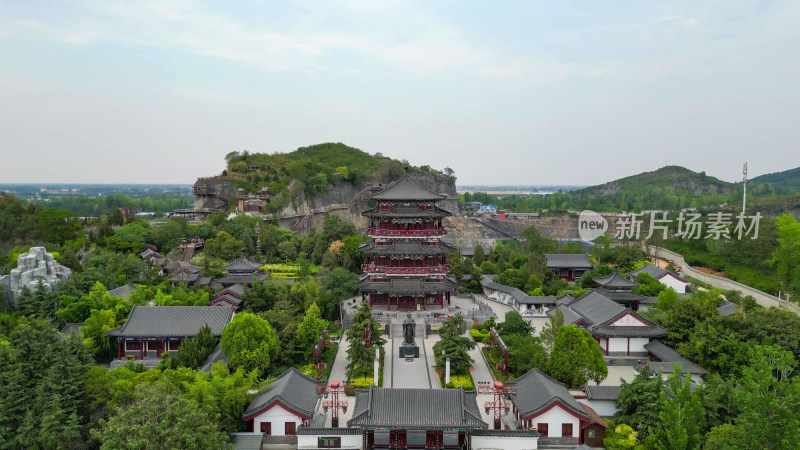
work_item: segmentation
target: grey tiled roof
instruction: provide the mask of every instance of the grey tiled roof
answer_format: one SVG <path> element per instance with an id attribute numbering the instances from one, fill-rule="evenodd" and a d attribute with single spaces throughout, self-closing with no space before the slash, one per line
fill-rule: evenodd
<path id="1" fill-rule="evenodd" d="M 399 180 L 387 188 L 380 192 L 370 196 L 371 199 L 379 201 L 389 201 L 412 200 L 429 201 L 444 200 L 448 196 L 435 193 L 419 184 L 410 178 L 408 174 L 404 174 Z"/>
<path id="2" fill-rule="evenodd" d="M 643 272 L 648 274 L 655 279 L 659 279 L 667 274 L 671 275 L 677 279 L 685 282 L 686 280 L 674 273 L 661 268 L 655 266 L 651 264 L 647 264 L 641 268 L 630 273 L 631 279 L 635 279 L 638 274 Z"/>
<path id="3" fill-rule="evenodd" d="M 614 292 L 602 287 L 594 289 L 604 296 L 612 300 L 619 302 L 636 302 L 640 304 L 653 304 L 657 302 L 657 297 L 647 297 L 631 292 Z"/>
<path id="4" fill-rule="evenodd" d="M 243 256 L 220 269 L 226 272 L 254 272 L 264 265 L 264 264 L 258 262 L 252 261 Z"/>
<path id="5" fill-rule="evenodd" d="M 623 312 L 625 308 L 612 300 L 609 299 L 596 290 L 593 290 L 578 299 L 567 305 L 571 309 L 579 314 L 591 324 L 601 324 Z"/>
<path id="6" fill-rule="evenodd" d="M 639 269 L 631 272 L 631 279 L 635 279 L 636 276 L 641 273 L 647 273 L 652 277 L 657 279 L 668 272 L 661 268 L 655 266 L 651 264 L 647 264 Z"/>
<path id="7" fill-rule="evenodd" d="M 119 297 L 125 300 L 130 299 L 131 293 L 137 289 L 137 287 L 129 282 L 125 284 L 109 291 L 109 295 L 113 297 Z"/>
<path id="8" fill-rule="evenodd" d="M 422 278 L 402 278 L 396 277 L 392 278 L 387 282 L 371 282 L 366 275 L 359 283 L 359 287 L 362 292 L 372 292 L 392 294 L 416 294 L 439 293 L 455 290 L 458 286 L 457 282 L 448 276 L 444 276 L 442 282 L 424 282 Z"/>
<path id="9" fill-rule="evenodd" d="M 644 348 L 648 350 L 654 357 L 661 361 L 688 361 L 680 355 L 677 351 L 657 340 L 655 340 L 644 345 Z"/>
<path id="10" fill-rule="evenodd" d="M 231 285 L 242 284 L 248 286 L 252 284 L 252 279 L 254 275 L 258 281 L 263 281 L 268 275 L 260 272 L 256 272 L 252 275 L 227 275 L 224 277 L 216 279 L 212 283 L 212 287 L 216 283 L 223 285 Z"/>
<path id="11" fill-rule="evenodd" d="M 616 271 L 611 275 L 606 277 L 598 278 L 597 277 L 593 278 L 593 281 L 600 286 L 608 288 L 629 288 L 638 287 L 639 283 L 629 280 L 623 277 Z"/>
<path id="12" fill-rule="evenodd" d="M 367 254 L 394 255 L 440 255 L 455 252 L 457 249 L 448 244 L 441 242 L 437 246 L 427 245 L 422 245 L 420 241 L 404 242 L 394 242 L 390 245 L 375 245 L 374 241 L 369 241 L 358 248 L 359 252 Z"/>
<path id="13" fill-rule="evenodd" d="M 569 303 L 563 303 L 546 313 L 551 316 L 556 308 L 562 311 L 565 325 L 574 324 L 584 320 L 589 326 L 589 330 L 592 335 L 598 337 L 657 337 L 666 336 L 666 329 L 653 324 L 643 318 L 630 309 L 626 308 L 603 295 L 600 290 L 594 289 L 583 296 Z M 609 324 L 627 314 L 631 314 L 647 326 L 614 326 Z"/>
<path id="14" fill-rule="evenodd" d="M 476 436 L 485 436 L 508 437 L 525 437 L 529 438 L 540 437 L 540 433 L 535 430 L 500 430 L 488 429 L 484 430 L 475 430 L 471 432 L 471 435 Z"/>
<path id="15" fill-rule="evenodd" d="M 556 297 L 550 296 L 531 296 L 520 289 L 500 284 L 494 281 L 494 278 L 484 275 L 479 281 L 479 282 L 483 288 L 507 293 L 512 296 L 517 303 L 522 304 L 543 304 L 552 305 L 556 304 Z"/>
<path id="16" fill-rule="evenodd" d="M 243 296 L 245 288 L 243 284 L 234 284 L 226 288 L 214 295 L 215 297 L 219 296 L 224 295 L 229 292 L 234 296 L 241 297 Z"/>
<path id="17" fill-rule="evenodd" d="M 728 316 L 734 314 L 737 310 L 737 305 L 727 300 L 723 299 L 717 309 L 718 314 L 724 316 Z"/>
<path id="18" fill-rule="evenodd" d="M 194 273 L 190 273 L 182 271 L 173 276 L 171 280 L 174 283 L 192 283 L 198 280 L 200 274 Z"/>
<path id="19" fill-rule="evenodd" d="M 223 330 L 232 317 L 233 311 L 232 307 L 209 306 L 142 306 L 134 305 L 124 326 L 103 332 L 107 335 L 121 337 L 194 337 L 203 325 L 208 324 L 214 335 L 220 336 Z"/>
<path id="20" fill-rule="evenodd" d="M 593 400 L 617 400 L 620 390 L 620 386 L 607 386 L 585 385 L 585 391 L 588 399 Z"/>
<path id="21" fill-rule="evenodd" d="M 296 430 L 296 435 L 319 435 L 324 436 L 347 435 L 360 435 L 363 431 L 359 428 L 338 428 L 334 429 L 330 428 L 321 428 L 301 427 Z"/>
<path id="22" fill-rule="evenodd" d="M 228 294 L 223 295 L 215 296 L 210 303 L 215 304 L 222 302 L 222 304 L 230 304 L 238 307 L 244 299 Z"/>
<path id="23" fill-rule="evenodd" d="M 655 325 L 649 326 L 615 326 L 601 325 L 591 329 L 591 335 L 598 337 L 667 337 L 667 332 L 664 328 Z"/>
<path id="24" fill-rule="evenodd" d="M 267 391 L 255 397 L 243 413 L 243 419 L 248 420 L 271 404 L 276 401 L 288 409 L 306 418 L 312 418 L 319 397 L 316 391 L 317 381 L 305 375 L 295 368 L 290 368 L 274 380 Z"/>
<path id="25" fill-rule="evenodd" d="M 585 269 L 590 269 L 593 267 L 590 260 L 586 254 L 545 254 L 546 262 L 548 269 L 568 268 Z"/>
<path id="26" fill-rule="evenodd" d="M 370 217 L 395 218 L 441 218 L 450 216 L 453 214 L 448 211 L 438 207 L 427 210 L 420 210 L 418 206 L 399 206 L 392 210 L 380 210 L 378 206 L 377 206 L 368 210 L 362 211 L 362 215 Z"/>
<path id="27" fill-rule="evenodd" d="M 472 391 L 467 392 L 462 389 L 439 389 L 377 388 L 372 387 L 368 390 L 360 390 L 356 392 L 356 402 L 352 418 L 347 422 L 347 426 L 399 428 L 476 428 L 480 429 L 487 428 L 488 424 L 483 421 L 477 404 L 476 392 Z"/>
<path id="28" fill-rule="evenodd" d="M 663 373 L 673 373 L 674 369 L 674 365 L 678 364 L 682 366 L 682 374 L 688 374 L 704 375 L 708 373 L 706 369 L 699 365 L 688 361 L 681 362 L 672 361 L 668 362 L 649 362 L 647 363 L 652 371 L 657 374 L 660 370 Z"/>
<path id="29" fill-rule="evenodd" d="M 508 385 L 517 387 L 517 394 L 510 397 L 523 418 L 528 418 L 544 411 L 552 405 L 557 403 L 564 408 L 585 420 L 589 419 L 590 415 L 586 412 L 569 392 L 563 384 L 545 374 L 535 367 L 516 380 L 510 381 Z"/>

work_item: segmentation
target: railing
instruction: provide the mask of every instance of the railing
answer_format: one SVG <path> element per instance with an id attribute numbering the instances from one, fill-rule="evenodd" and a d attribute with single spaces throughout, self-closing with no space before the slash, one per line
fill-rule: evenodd
<path id="1" fill-rule="evenodd" d="M 448 273 L 451 269 L 450 264 L 444 264 L 439 266 L 427 267 L 398 267 L 378 266 L 371 264 L 365 264 L 361 265 L 362 272 L 371 273 L 398 274 L 427 274 L 431 273 L 444 274 Z"/>
<path id="2" fill-rule="evenodd" d="M 366 232 L 367 235 L 373 237 L 421 237 L 442 236 L 448 233 L 443 227 L 437 230 L 433 229 L 421 230 L 400 230 L 382 229 L 368 228 Z"/>

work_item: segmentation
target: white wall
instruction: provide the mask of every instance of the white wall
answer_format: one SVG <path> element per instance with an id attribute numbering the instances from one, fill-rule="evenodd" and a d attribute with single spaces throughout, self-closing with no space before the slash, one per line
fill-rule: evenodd
<path id="1" fill-rule="evenodd" d="M 649 338 L 630 338 L 630 353 L 639 352 L 649 352 L 643 346 L 649 343 Z"/>
<path id="2" fill-rule="evenodd" d="M 254 417 L 254 432 L 260 432 L 261 428 L 261 423 L 266 422 L 271 422 L 271 434 L 275 436 L 281 436 L 285 435 L 285 423 L 290 422 L 295 422 L 295 429 L 299 428 L 303 422 L 302 418 L 277 405 L 276 405 L 258 416 Z"/>
<path id="3" fill-rule="evenodd" d="M 590 398 L 577 400 L 581 403 L 583 403 L 592 408 L 599 415 L 603 417 L 609 417 L 614 415 L 618 410 L 615 404 L 615 400 L 590 400 Z"/>
<path id="4" fill-rule="evenodd" d="M 646 324 L 632 314 L 626 314 L 609 325 L 616 326 L 646 326 Z"/>
<path id="5" fill-rule="evenodd" d="M 627 338 L 609 338 L 609 350 L 608 348 L 609 353 L 620 353 L 627 354 L 628 348 L 628 342 Z"/>
<path id="6" fill-rule="evenodd" d="M 475 436 L 471 436 L 472 448 L 476 450 L 521 450 L 538 449 L 538 438 L 518 437 L 481 436 Z"/>
<path id="7" fill-rule="evenodd" d="M 297 435 L 298 443 L 297 441 L 298 449 L 317 449 L 318 439 L 320 437 L 341 437 L 341 449 L 361 449 L 362 439 L 362 434 L 350 435 L 345 435 L 337 434 L 333 428 L 330 433 L 317 435 Z"/>
<path id="8" fill-rule="evenodd" d="M 668 287 L 675 289 L 677 293 L 686 293 L 686 287 L 687 283 L 684 282 L 677 279 L 671 275 L 668 274 L 659 279 L 662 284 Z"/>
<path id="9" fill-rule="evenodd" d="M 580 429 L 580 422 L 578 418 L 565 410 L 560 405 L 556 405 L 546 412 L 537 416 L 532 419 L 532 426 L 536 426 L 540 423 L 548 423 L 548 437 L 579 437 Z M 562 436 L 562 423 L 572 423 L 573 427 L 572 428 L 573 436 Z"/>

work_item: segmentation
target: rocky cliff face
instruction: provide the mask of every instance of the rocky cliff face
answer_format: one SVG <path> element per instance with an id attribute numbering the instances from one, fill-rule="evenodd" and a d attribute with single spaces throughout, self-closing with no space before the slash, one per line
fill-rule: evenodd
<path id="1" fill-rule="evenodd" d="M 219 177 L 213 177 L 209 178 L 200 178 L 194 183 L 193 190 L 195 199 L 194 210 L 207 209 L 217 209 L 223 206 L 236 197 L 236 189 L 231 179 Z"/>

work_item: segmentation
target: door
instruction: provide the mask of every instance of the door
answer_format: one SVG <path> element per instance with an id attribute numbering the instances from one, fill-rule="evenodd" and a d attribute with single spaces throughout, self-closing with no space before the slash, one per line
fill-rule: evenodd
<path id="1" fill-rule="evenodd" d="M 261 433 L 268 435 L 271 435 L 271 422 L 261 422 L 260 425 L 260 429 Z"/>
<path id="2" fill-rule="evenodd" d="M 538 423 L 537 426 L 537 430 L 540 434 L 541 437 L 548 437 L 548 424 L 546 423 Z"/>
<path id="3" fill-rule="evenodd" d="M 296 423 L 294 422 L 286 422 L 285 425 L 285 435 L 295 435 L 296 431 Z"/>
<path id="4" fill-rule="evenodd" d="M 572 437 L 573 435 L 573 424 L 571 423 L 562 423 L 562 437 Z"/>

